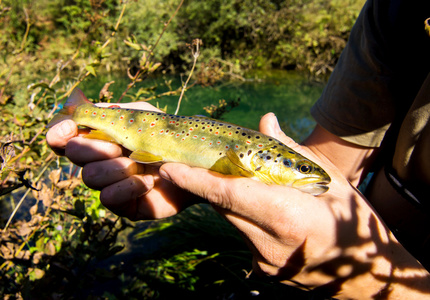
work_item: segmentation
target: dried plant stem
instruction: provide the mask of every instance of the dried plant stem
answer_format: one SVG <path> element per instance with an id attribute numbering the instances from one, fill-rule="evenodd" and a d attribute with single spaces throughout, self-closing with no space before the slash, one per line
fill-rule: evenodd
<path id="1" fill-rule="evenodd" d="M 3 230 L 7 230 L 7 229 L 14 217 L 16 213 L 31 190 L 31 188 L 27 188 L 27 190 L 20 200 L 15 208 L 11 214 Z M 53 159 L 52 157 L 48 162 L 46 162 L 44 167 L 35 180 L 35 181 L 39 181 L 42 176 L 45 172 Z"/>
<path id="2" fill-rule="evenodd" d="M 20 53 L 24 50 L 27 40 L 31 25 L 30 20 L 30 18 L 28 14 L 26 9 L 24 8 L 23 10 L 25 15 L 26 29 L 25 34 L 24 32 L 23 40 L 22 38 L 20 49 L 19 48 L 18 53 Z"/>
<path id="3" fill-rule="evenodd" d="M 200 48 L 201 40 L 199 39 L 195 39 L 192 44 L 191 47 L 196 46 L 195 51 L 193 47 L 192 49 L 193 61 L 193 65 L 191 69 L 190 73 L 186 81 L 182 87 L 182 90 L 180 95 L 175 113 L 175 115 L 177 115 L 179 111 L 180 105 L 184 94 L 187 88 L 187 86 L 193 74 L 197 61 L 198 58 L 200 54 L 199 46 Z"/>

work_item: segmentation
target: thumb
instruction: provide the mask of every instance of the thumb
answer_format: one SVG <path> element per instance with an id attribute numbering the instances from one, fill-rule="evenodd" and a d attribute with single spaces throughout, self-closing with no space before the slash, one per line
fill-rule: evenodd
<path id="1" fill-rule="evenodd" d="M 224 202 L 225 186 L 222 175 L 221 174 L 200 168 L 194 168 L 184 164 L 178 163 L 166 163 L 161 166 L 159 170 L 160 176 L 170 181 L 181 188 L 217 204 Z"/>
<path id="2" fill-rule="evenodd" d="M 166 163 L 161 166 L 159 172 L 160 176 L 172 182 L 179 187 L 203 198 L 208 200 L 212 204 L 218 207 L 240 214 L 245 214 L 250 215 L 252 211 L 256 211 L 258 215 L 261 214 L 263 203 L 262 199 L 266 199 L 268 193 L 272 193 L 273 187 L 271 188 L 266 184 L 250 179 L 241 177 L 225 175 L 205 169 L 192 167 L 179 163 Z"/>
<path id="3" fill-rule="evenodd" d="M 260 132 L 269 136 L 273 137 L 282 142 L 289 147 L 293 149 L 296 149 L 301 147 L 292 139 L 285 134 L 280 127 L 278 120 L 275 114 L 273 113 L 268 113 L 262 117 L 259 124 L 259 128 Z"/>
<path id="4" fill-rule="evenodd" d="M 78 128 L 76 124 L 71 120 L 66 120 L 62 122 L 55 125 L 49 129 L 46 135 L 46 140 L 49 146 L 59 155 L 64 155 L 64 149 L 69 140 L 74 137 L 78 135 Z"/>

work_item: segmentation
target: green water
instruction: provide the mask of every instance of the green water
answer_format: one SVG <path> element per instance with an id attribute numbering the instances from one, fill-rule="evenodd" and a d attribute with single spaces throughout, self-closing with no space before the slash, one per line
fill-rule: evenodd
<path id="1" fill-rule="evenodd" d="M 258 129 L 259 120 L 266 112 L 274 112 L 277 116 L 282 128 L 286 134 L 299 141 L 308 135 L 315 124 L 309 112 L 310 108 L 320 95 L 324 84 L 309 81 L 306 77 L 295 72 L 277 71 L 269 72 L 257 72 L 247 75 L 247 80 L 222 83 L 209 87 L 205 87 L 196 85 L 187 90 L 184 97 L 179 111 L 179 115 L 209 115 L 203 108 L 212 105 L 218 105 L 221 98 L 227 101 L 240 99 L 240 105 L 229 112 L 223 115 L 223 120 L 253 129 Z M 79 86 L 89 98 L 97 98 L 100 90 L 106 82 L 115 81 L 110 88 L 116 99 L 121 95 L 129 82 L 127 78 L 113 77 L 95 78 Z M 174 76 L 170 75 L 147 79 L 137 85 L 132 92 L 144 87 L 153 87 L 153 93 L 159 94 L 169 90 L 165 82 L 171 80 L 170 86 L 174 90 L 181 86 L 181 75 Z M 149 103 L 163 108 L 167 106 L 167 113 L 174 113 L 179 96 L 168 96 L 153 100 Z M 125 98 L 125 103 L 131 99 Z M 142 97 L 150 97 L 149 94 Z"/>

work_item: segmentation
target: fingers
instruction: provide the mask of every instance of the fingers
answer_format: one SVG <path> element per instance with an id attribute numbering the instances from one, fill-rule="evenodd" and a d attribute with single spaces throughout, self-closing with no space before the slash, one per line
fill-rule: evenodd
<path id="1" fill-rule="evenodd" d="M 46 137 L 48 145 L 53 149 L 53 151 L 59 155 L 65 155 L 65 148 L 69 140 L 74 137 L 78 135 L 78 129 L 76 124 L 71 120 L 66 120 L 54 126 L 48 130 Z"/>
<path id="2" fill-rule="evenodd" d="M 268 113 L 262 117 L 260 121 L 259 128 L 261 132 L 265 134 L 273 137 L 277 139 L 293 150 L 316 162 L 322 160 L 326 164 L 330 162 L 324 157 L 319 154 L 321 153 L 315 153 L 305 145 L 299 144 L 285 134 L 280 127 L 277 119 L 274 113 Z"/>
<path id="3" fill-rule="evenodd" d="M 154 183 L 152 175 L 133 175 L 120 181 L 114 183 L 104 188 L 100 194 L 100 199 L 101 203 L 117 215 L 126 217 L 132 220 L 139 220 L 139 203 L 142 195 L 148 192 L 153 187 Z M 143 201 L 140 205 L 142 210 L 142 204 L 146 204 Z"/>
<path id="4" fill-rule="evenodd" d="M 208 170 L 197 168 L 192 168 L 183 164 L 171 163 L 163 165 L 160 169 L 160 175 L 170 180 L 180 187 L 208 200 L 212 204 L 241 218 L 247 219 L 260 224 L 265 227 L 268 220 L 280 219 L 280 210 L 296 209 L 295 206 L 299 206 L 308 199 L 312 200 L 313 196 L 305 194 L 297 190 L 281 186 L 269 185 L 247 178 L 225 176 Z M 284 196 L 287 192 L 289 195 L 288 199 Z"/>
<path id="5" fill-rule="evenodd" d="M 274 113 L 268 113 L 262 117 L 259 124 L 259 130 L 263 133 L 279 140 L 289 147 L 293 149 L 294 149 L 300 146 L 292 139 L 286 135 L 285 134 L 280 127 L 277 118 Z"/>
<path id="6" fill-rule="evenodd" d="M 170 182 L 157 176 L 140 174 L 142 175 L 133 175 L 106 187 L 101 191 L 100 200 L 104 206 L 116 214 L 134 220 L 144 220 L 157 219 L 169 217 L 174 215 L 191 205 L 202 201 L 200 198 L 196 198 L 193 194 L 187 193 Z"/>
<path id="7" fill-rule="evenodd" d="M 145 170 L 144 165 L 136 163 L 128 158 L 124 157 L 119 157 L 111 159 L 100 161 L 91 162 L 85 165 L 82 170 L 82 177 L 85 184 L 90 188 L 100 190 L 107 186 L 125 179 L 131 176 L 138 174 L 143 174 Z M 147 190 L 151 188 L 150 186 L 147 186 Z"/>
<path id="8" fill-rule="evenodd" d="M 77 137 L 71 139 L 67 144 L 65 148 L 65 154 L 71 161 L 77 165 L 82 166 L 88 163 L 96 161 L 100 161 L 114 158 L 118 157 L 122 155 L 124 149 L 119 145 L 99 140 L 87 139 L 83 137 Z"/>

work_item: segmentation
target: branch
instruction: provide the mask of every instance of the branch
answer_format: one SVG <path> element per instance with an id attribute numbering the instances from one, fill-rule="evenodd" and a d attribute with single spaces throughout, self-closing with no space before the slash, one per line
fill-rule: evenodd
<path id="1" fill-rule="evenodd" d="M 202 43 L 203 42 L 199 39 L 195 39 L 192 44 L 191 46 L 192 54 L 194 59 L 192 68 L 188 77 L 185 83 L 182 88 L 181 94 L 178 101 L 177 107 L 175 113 L 175 115 L 177 115 L 179 111 L 180 106 L 182 99 L 187 87 L 187 85 L 192 76 L 194 70 L 197 62 L 197 60 L 200 54 L 200 52 L 199 48 Z M 195 46 L 195 52 L 193 47 L 193 46 Z"/>

